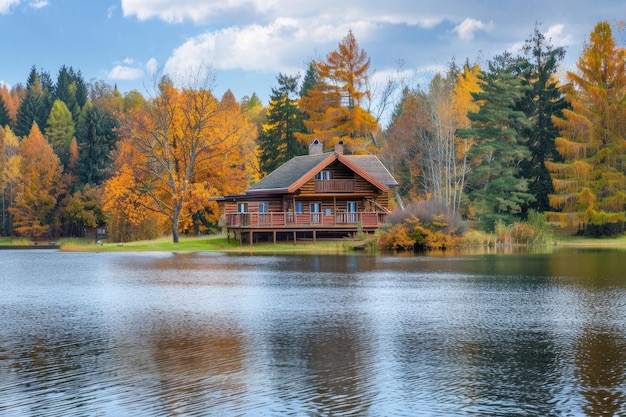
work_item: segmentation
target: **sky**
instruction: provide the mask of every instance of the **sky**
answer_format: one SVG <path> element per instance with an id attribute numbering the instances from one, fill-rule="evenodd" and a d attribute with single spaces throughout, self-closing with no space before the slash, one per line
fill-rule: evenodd
<path id="1" fill-rule="evenodd" d="M 54 81 L 62 64 L 80 71 L 87 82 L 100 80 L 117 87 L 124 93 L 134 89 L 149 97 L 156 74 L 170 74 L 175 78 L 199 70 L 208 70 L 214 76 L 213 91 L 219 97 L 229 88 L 238 100 L 255 92 L 266 105 L 279 73 L 304 75 L 311 59 L 324 60 L 351 30 L 360 46 L 371 59 L 372 87 L 382 86 L 389 77 L 400 77 L 412 86 L 425 88 L 434 74 L 445 70 L 450 62 L 483 62 L 505 51 L 516 52 L 534 30 L 536 24 L 552 45 L 566 47 L 564 70 L 573 69 L 582 49 L 597 22 L 604 21 L 614 24 L 626 18 L 626 0 L 527 0 L 523 1 L 501 0 L 390 0 L 374 2 L 357 0 L 0 0 L 0 33 L 2 57 L 0 61 L 0 82 L 9 85 L 24 84 L 33 65 L 39 70 L 48 71 Z M 623 46 L 626 33 L 614 32 L 616 38 Z"/>

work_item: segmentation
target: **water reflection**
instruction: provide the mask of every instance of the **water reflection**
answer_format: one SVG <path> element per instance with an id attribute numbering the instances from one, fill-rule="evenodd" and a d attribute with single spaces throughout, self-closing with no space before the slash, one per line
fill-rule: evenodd
<path id="1" fill-rule="evenodd" d="M 621 334 L 608 329 L 604 330 L 585 326 L 576 346 L 576 375 L 580 382 L 580 392 L 585 398 L 583 409 L 587 416 L 623 415 L 626 398 L 624 391 L 626 364 L 626 338 Z"/>
<path id="2" fill-rule="evenodd" d="M 620 252 L 553 250 L 549 253 L 490 254 L 433 256 L 230 256 L 214 254 L 66 254 L 50 252 L 0 254 L 3 269 L 0 290 L 0 416 L 334 415 L 408 416 L 413 415 L 626 415 L 626 280 L 620 270 Z"/>

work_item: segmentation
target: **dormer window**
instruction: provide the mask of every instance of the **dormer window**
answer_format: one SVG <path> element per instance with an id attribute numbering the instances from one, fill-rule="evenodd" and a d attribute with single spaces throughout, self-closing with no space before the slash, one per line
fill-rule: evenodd
<path id="1" fill-rule="evenodd" d="M 315 179 L 320 180 L 332 180 L 333 178 L 333 173 L 332 171 L 324 170 L 325 171 L 320 171 L 317 175 L 316 173 Z"/>

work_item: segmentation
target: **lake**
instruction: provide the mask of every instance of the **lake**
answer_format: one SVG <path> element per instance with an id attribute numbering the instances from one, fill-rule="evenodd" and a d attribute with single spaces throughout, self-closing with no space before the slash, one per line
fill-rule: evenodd
<path id="1" fill-rule="evenodd" d="M 549 248 L 544 253 L 474 254 L 438 256 L 298 255 L 255 256 L 212 253 L 68 253 L 51 250 L 0 251 L 0 416 L 560 416 L 626 416 L 626 294 L 625 251 Z"/>

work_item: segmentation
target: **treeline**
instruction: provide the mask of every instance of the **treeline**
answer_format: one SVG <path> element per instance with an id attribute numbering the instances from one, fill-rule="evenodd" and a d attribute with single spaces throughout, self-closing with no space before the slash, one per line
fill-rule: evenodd
<path id="1" fill-rule="evenodd" d="M 485 231 L 493 231 L 496 225 L 512 224 L 538 212 L 565 227 L 592 229 L 595 235 L 620 230 L 625 219 L 626 187 L 626 52 L 617 45 L 609 23 L 597 23 L 577 62 L 577 70 L 560 74 L 565 49 L 551 45 L 536 26 L 519 55 L 504 53 L 483 63 L 450 64 L 447 72 L 435 75 L 426 89 L 392 78 L 383 86 L 371 86 L 371 61 L 350 32 L 324 60 L 311 62 L 303 76 L 279 74 L 266 108 L 255 94 L 237 101 L 230 91 L 218 98 L 211 93 L 211 75 L 191 69 L 186 79 L 174 80 L 163 74 L 149 98 L 134 90 L 123 95 L 105 82 L 84 82 L 81 72 L 62 66 L 54 82 L 48 73 L 32 68 L 25 86 L 1 87 L 0 94 L 0 234 L 34 237 L 82 236 L 88 228 L 105 227 L 111 239 L 124 240 L 152 237 L 168 231 L 176 242 L 180 233 L 197 233 L 218 228 L 219 213 L 211 197 L 238 193 L 291 158 L 306 153 L 307 145 L 315 137 L 330 150 L 336 141 L 343 141 L 348 152 L 377 154 L 400 183 L 394 196 L 399 210 L 410 204 L 402 224 L 424 227 L 434 221 L 415 220 L 415 206 L 428 201 L 428 207 L 438 207 L 435 224 L 457 224 L 458 219 L 478 221 Z M 390 107 L 393 112 L 387 126 L 382 129 L 380 119 Z"/>

